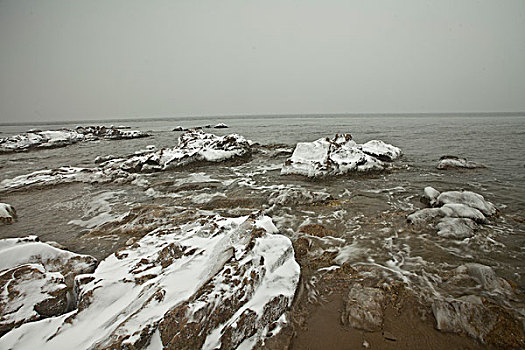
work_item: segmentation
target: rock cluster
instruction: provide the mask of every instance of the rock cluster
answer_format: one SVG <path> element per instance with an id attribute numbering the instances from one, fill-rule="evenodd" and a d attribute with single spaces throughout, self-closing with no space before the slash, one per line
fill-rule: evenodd
<path id="1" fill-rule="evenodd" d="M 167 148 L 138 155 L 132 156 L 126 159 L 114 159 L 100 165 L 107 168 L 120 169 L 129 172 L 144 172 L 161 171 L 175 168 L 187 165 L 196 162 L 218 162 L 233 158 L 249 156 L 251 153 L 251 143 L 243 137 L 235 134 L 222 136 L 218 136 L 204 132 L 200 130 L 193 130 L 182 134 L 179 138 L 178 145 L 173 148 Z"/>
<path id="2" fill-rule="evenodd" d="M 382 170 L 389 166 L 386 162 L 390 162 L 401 156 L 401 150 L 394 146 L 390 145 L 378 140 L 373 140 L 363 144 L 358 144 L 353 140 L 350 134 L 337 135 L 332 139 L 324 138 L 311 142 L 302 142 L 297 144 L 292 155 L 285 163 L 281 171 L 282 175 L 291 174 L 295 174 L 315 178 L 328 176 L 345 174 L 349 172 L 356 171 Z"/>
<path id="3" fill-rule="evenodd" d="M 478 224 L 482 224 L 487 222 L 487 218 L 496 214 L 496 209 L 493 204 L 485 200 L 482 195 L 469 191 L 450 191 L 441 193 L 431 187 L 425 187 L 422 201 L 431 207 L 419 210 L 407 216 L 407 222 L 414 224 L 431 224 L 436 226 L 438 236 L 462 239 L 472 236 Z"/>
<path id="4" fill-rule="evenodd" d="M 57 130 L 50 130 L 44 131 L 36 130 L 25 133 L 4 138 L 0 138 L 0 152 L 6 152 L 23 151 L 33 149 L 51 148 L 62 147 L 82 141 L 89 141 L 101 139 L 117 140 L 122 139 L 129 139 L 146 137 L 150 135 L 141 131 L 135 130 L 123 130 L 114 127 L 96 126 L 89 126 L 85 127 L 79 126 L 74 130 L 67 129 Z"/>
<path id="5" fill-rule="evenodd" d="M 11 331 L 0 339 L 0 348 L 25 348 L 54 349 L 65 344 L 72 348 L 144 348 L 150 344 L 166 348 L 234 349 L 240 347 L 262 346 L 268 333 L 285 322 L 285 314 L 291 304 L 299 280 L 300 270 L 295 260 L 291 240 L 279 234 L 269 217 L 254 215 L 236 218 L 205 217 L 190 223 L 154 230 L 127 248 L 118 251 L 101 262 L 93 274 L 77 276 L 78 309 L 62 316 L 48 318 L 39 322 L 31 322 Z"/>
<path id="6" fill-rule="evenodd" d="M 219 162 L 231 159 L 247 157 L 251 154 L 251 142 L 243 137 L 235 134 L 218 136 L 197 130 L 184 133 L 179 137 L 178 146 L 171 148 L 166 148 L 156 151 L 153 145 L 126 158 L 119 158 L 111 156 L 106 159 L 97 158 L 98 167 L 94 168 L 63 167 L 51 170 L 43 170 L 20 176 L 0 182 L 0 192 L 57 185 L 62 183 L 79 182 L 94 183 L 92 182 L 131 181 L 135 179 L 134 173 L 162 171 L 179 167 L 198 162 Z"/>

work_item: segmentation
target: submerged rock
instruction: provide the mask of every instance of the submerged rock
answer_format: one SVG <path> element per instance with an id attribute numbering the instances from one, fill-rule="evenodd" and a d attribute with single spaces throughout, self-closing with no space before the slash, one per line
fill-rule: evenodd
<path id="1" fill-rule="evenodd" d="M 292 245 L 289 239 L 276 233 L 277 229 L 268 217 L 257 216 L 230 218 L 215 216 L 178 226 L 171 226 L 153 231 L 129 247 L 119 251 L 102 261 L 90 278 L 77 278 L 79 294 L 78 309 L 65 315 L 23 325 L 0 338 L 0 347 L 54 349 L 65 344 L 70 348 L 143 348 L 154 343 L 160 348 L 201 348 L 206 349 L 248 347 L 258 342 L 263 343 L 268 332 L 286 320 L 283 316 L 291 304 L 299 280 L 300 270 L 295 260 Z"/>
<path id="2" fill-rule="evenodd" d="M 38 241 L 38 236 L 29 236 L 31 237 L 6 239 L 0 240 L 0 335 L 24 323 L 38 320 L 43 318 L 61 315 L 75 307 L 75 297 L 73 293 L 74 279 L 77 275 L 94 272 L 96 261 L 92 256 L 75 254 Z"/>
<path id="3" fill-rule="evenodd" d="M 10 224 L 17 220 L 17 215 L 14 207 L 9 204 L 4 203 L 0 203 L 0 221 L 5 224 Z"/>
<path id="4" fill-rule="evenodd" d="M 88 141 L 100 139 L 100 138 L 113 140 L 138 138 L 150 136 L 149 134 L 136 130 L 122 130 L 114 127 L 108 128 L 101 126 L 93 126 L 83 127 L 79 126 L 74 130 L 67 129 L 57 130 L 50 130 L 44 131 L 36 130 L 25 133 L 4 138 L 0 138 L 0 152 L 6 152 L 23 151 L 31 149 L 51 148 L 62 147 L 76 143 L 80 141 Z"/>
<path id="5" fill-rule="evenodd" d="M 442 170 L 464 168 L 468 169 L 481 168 L 486 168 L 486 166 L 482 164 L 469 161 L 465 158 L 460 158 L 456 156 L 444 156 L 440 158 L 438 163 L 437 168 Z"/>
<path id="6" fill-rule="evenodd" d="M 351 288 L 348 295 L 345 307 L 342 314 L 342 320 L 343 324 L 347 324 L 354 328 L 371 332 L 378 331 L 382 328 L 384 314 L 383 310 L 385 299 L 385 293 L 381 290 L 377 288 L 366 287 L 356 282 Z"/>
<path id="7" fill-rule="evenodd" d="M 382 160 L 392 161 L 401 155 L 401 150 L 395 146 L 389 145 L 381 141 L 373 140 L 361 145 L 356 144 L 352 139 L 350 134 L 337 135 L 332 139 L 324 138 L 311 142 L 304 142 L 298 143 L 292 155 L 285 163 L 281 171 L 282 175 L 291 174 L 296 174 L 313 178 L 336 175 L 341 175 L 349 172 L 356 171 L 382 170 L 388 166 Z"/>
<path id="8" fill-rule="evenodd" d="M 442 331 L 468 335 L 485 343 L 504 348 L 514 348 L 516 349 L 525 347 L 525 336 L 522 323 L 514 312 L 503 307 L 494 304 L 474 295 L 470 295 L 457 299 L 438 299 L 433 302 L 432 309 L 436 322 L 436 328 Z"/>
<path id="9" fill-rule="evenodd" d="M 318 191 L 310 191 L 303 188 L 287 188 L 278 191 L 271 194 L 268 202 L 270 205 L 289 206 L 293 206 L 309 204 L 326 202 L 327 200 L 331 199 L 331 195 L 329 193 Z"/>

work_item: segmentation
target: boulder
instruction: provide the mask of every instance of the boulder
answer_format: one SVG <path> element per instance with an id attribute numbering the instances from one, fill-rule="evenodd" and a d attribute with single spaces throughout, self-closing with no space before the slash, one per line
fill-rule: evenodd
<path id="1" fill-rule="evenodd" d="M 225 128 L 229 128 L 226 124 L 222 123 L 219 123 L 215 125 L 214 128 L 218 129 Z"/>

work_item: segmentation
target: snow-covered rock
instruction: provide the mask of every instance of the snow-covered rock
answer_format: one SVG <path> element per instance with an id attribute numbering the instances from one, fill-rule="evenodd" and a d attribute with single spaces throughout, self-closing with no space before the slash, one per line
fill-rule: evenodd
<path id="1" fill-rule="evenodd" d="M 229 127 L 225 124 L 223 123 L 219 123 L 217 124 L 213 127 L 217 129 L 222 128 L 227 128 Z"/>
<path id="2" fill-rule="evenodd" d="M 435 226 L 438 235 L 443 237 L 461 239 L 472 236 L 477 225 L 475 224 L 483 224 L 487 222 L 487 217 L 493 216 L 496 212 L 495 206 L 491 203 L 485 200 L 482 195 L 469 191 L 454 191 L 440 192 L 431 187 L 425 187 L 422 201 L 432 207 L 418 210 L 407 216 L 407 221 L 412 224 L 423 224 L 427 223 Z"/>
<path id="3" fill-rule="evenodd" d="M 92 256 L 75 254 L 38 241 L 38 237 L 33 236 L 22 238 L 0 239 L 0 335 L 24 323 L 52 316 L 58 316 L 68 311 L 75 306 L 75 297 L 73 291 L 75 275 L 94 272 L 96 261 Z"/>
<path id="4" fill-rule="evenodd" d="M 179 137 L 178 146 L 171 148 L 165 148 L 158 151 L 149 152 L 124 159 L 112 160 L 102 165 L 107 168 L 120 169 L 130 172 L 143 172 L 160 171 L 175 168 L 199 161 L 212 162 L 218 162 L 234 158 L 247 156 L 251 154 L 251 147 L 250 142 L 241 136 L 234 134 L 222 136 L 218 136 L 198 130 L 191 130 L 184 133 Z"/>
<path id="5" fill-rule="evenodd" d="M 482 164 L 469 161 L 465 158 L 461 158 L 454 156 L 444 156 L 440 158 L 440 159 L 437 165 L 437 169 L 445 170 L 446 169 L 451 169 L 464 168 L 468 169 L 481 168 L 485 168 L 486 166 Z"/>
<path id="6" fill-rule="evenodd" d="M 88 141 L 102 138 L 115 140 L 118 139 L 126 139 L 146 137 L 149 136 L 148 134 L 137 130 L 123 130 L 116 128 L 107 128 L 103 126 L 94 126 L 84 127 L 80 126 L 73 130 L 66 129 L 58 130 L 48 130 L 44 131 L 36 130 L 29 132 L 4 138 L 0 138 L 0 152 L 5 152 L 22 151 L 31 149 L 52 148 L 67 146 L 82 141 Z"/>
<path id="7" fill-rule="evenodd" d="M 483 196 L 479 194 L 469 191 L 447 191 L 449 192 L 444 192 L 438 195 L 436 199 L 437 205 L 452 204 L 462 204 L 467 205 L 480 211 L 485 215 L 490 216 L 496 214 L 496 210 L 495 206 L 491 203 L 485 200 Z"/>
<path id="8" fill-rule="evenodd" d="M 374 140 L 362 145 L 358 145 L 352 139 L 350 134 L 337 135 L 332 139 L 324 138 L 311 142 L 302 142 L 297 144 L 292 155 L 285 163 L 281 171 L 282 175 L 291 174 L 296 174 L 311 177 L 320 177 L 336 175 L 341 175 L 353 171 L 383 170 L 388 165 L 379 159 L 393 160 L 401 155 L 401 151 L 399 148 Z"/>
<path id="9" fill-rule="evenodd" d="M 262 344 L 270 327 L 278 327 L 286 320 L 285 313 L 291 304 L 299 279 L 300 269 L 295 260 L 291 242 L 287 237 L 271 233 L 277 231 L 268 217 L 256 216 L 225 218 L 214 216 L 179 226 L 171 226 L 153 231 L 129 247 L 118 251 L 101 262 L 94 273 L 76 278 L 79 297 L 78 309 L 64 315 L 26 324 L 9 332 L 0 339 L 0 348 L 20 348 L 55 349 L 61 347 L 84 349 L 91 348 L 144 348 L 152 344 L 162 348 L 250 348 L 257 343 Z"/>
<path id="10" fill-rule="evenodd" d="M 0 221 L 5 224 L 10 224 L 14 222 L 17 218 L 17 216 L 15 208 L 9 204 L 4 203 L 0 203 Z"/>

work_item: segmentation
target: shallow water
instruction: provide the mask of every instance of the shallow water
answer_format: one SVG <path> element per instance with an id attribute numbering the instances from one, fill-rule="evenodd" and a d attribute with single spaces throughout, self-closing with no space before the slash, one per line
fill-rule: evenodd
<path id="1" fill-rule="evenodd" d="M 101 155 L 129 155 L 152 144 L 158 148 L 175 146 L 180 133 L 171 131 L 174 126 L 195 127 L 224 121 L 231 128 L 207 130 L 220 135 L 236 132 L 259 144 L 249 160 L 194 166 L 178 170 L 145 175 L 135 184 L 67 184 L 45 189 L 0 194 L 0 201 L 12 204 L 17 209 L 19 220 L 12 225 L 0 226 L 0 238 L 38 234 L 43 241 L 56 241 L 77 252 L 91 254 L 101 259 L 126 243 L 132 234 L 120 235 L 110 231 L 89 235 L 90 230 L 100 231 L 103 223 L 120 220 L 130 209 L 151 205 L 170 209 L 174 215 L 193 209 L 200 212 L 238 215 L 258 210 L 267 210 L 281 232 L 295 240 L 299 226 L 309 223 L 323 224 L 336 239 L 320 241 L 320 249 L 338 251 L 336 263 L 348 262 L 388 280 L 403 281 L 421 295 L 461 296 L 471 294 L 490 294 L 478 286 L 443 284 L 446 274 L 461 264 L 473 262 L 493 267 L 497 275 L 515 283 L 522 296 L 525 289 L 525 162 L 525 117 L 503 115 L 339 116 L 256 118 L 255 117 L 191 120 L 134 120 L 113 122 L 151 133 L 152 137 L 133 140 L 88 142 L 55 149 L 0 155 L 0 180 L 42 169 L 70 166 L 94 167 L 94 158 Z M 312 182 L 300 177 L 280 175 L 280 168 L 289 155 L 277 151 L 282 147 L 291 151 L 297 142 L 332 136 L 336 133 L 351 133 L 358 143 L 377 138 L 401 148 L 404 154 L 389 172 L 364 175 L 353 175 Z M 460 241 L 438 237 L 432 228 L 413 228 L 405 222 L 406 215 L 423 206 L 418 200 L 425 186 L 432 186 L 440 191 L 465 189 L 479 193 L 497 206 L 501 214 L 476 232 L 474 237 Z M 329 205 L 301 203 L 271 208 L 270 200 L 284 189 L 290 189 L 326 192 L 333 198 Z M 437 160 L 444 155 L 456 155 L 485 164 L 488 168 L 462 171 L 440 171 L 436 169 Z M 49 129 L 86 124 L 78 122 L 74 124 L 2 126 L 2 136 L 22 132 L 32 128 Z M 501 302 L 523 312 L 524 299 L 510 300 L 497 295 Z"/>

